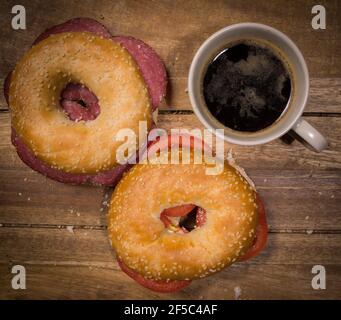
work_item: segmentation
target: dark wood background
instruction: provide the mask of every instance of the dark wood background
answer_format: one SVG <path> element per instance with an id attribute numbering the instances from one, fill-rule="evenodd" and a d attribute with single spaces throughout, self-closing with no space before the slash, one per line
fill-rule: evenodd
<path id="1" fill-rule="evenodd" d="M 313 30 L 311 26 L 311 9 L 315 1 L 136 1 L 25 1 L 20 2 L 27 10 L 27 30 L 15 31 L 11 29 L 11 9 L 18 1 L 0 1 L 1 54 L 0 67 L 0 83 L 37 36 L 46 28 L 74 17 L 85 16 L 94 18 L 106 25 L 115 34 L 131 35 L 145 41 L 157 51 L 165 62 L 170 79 L 167 98 L 160 111 L 159 126 L 167 129 L 181 127 L 189 128 L 202 127 L 192 111 L 186 91 L 187 74 L 191 60 L 199 46 L 210 34 L 227 25 L 248 21 L 264 23 L 283 31 L 295 41 L 305 56 L 311 76 L 310 98 L 304 116 L 328 138 L 331 146 L 319 155 L 297 141 L 285 142 L 280 139 L 262 146 L 246 147 L 230 145 L 239 164 L 243 166 L 255 182 L 265 202 L 270 230 L 269 242 L 265 251 L 254 259 L 244 263 L 238 263 L 214 276 L 194 282 L 191 286 L 176 294 L 157 294 L 141 288 L 119 270 L 107 240 L 106 221 L 107 200 L 111 189 L 82 186 L 70 186 L 49 180 L 27 168 L 18 158 L 10 142 L 10 114 L 3 97 L 0 97 L 0 298 L 105 299 L 149 298 L 156 299 L 234 299 L 237 286 L 241 289 L 240 299 L 341 299 L 341 147 L 339 142 L 341 135 L 341 58 L 341 3 L 337 1 L 317 1 L 327 9 L 327 30 Z M 11 267 L 16 264 L 25 265 L 27 272 L 27 289 L 16 291 L 11 288 Z M 327 290 L 313 290 L 311 286 L 311 268 L 318 263 L 324 265 L 327 273 Z"/>

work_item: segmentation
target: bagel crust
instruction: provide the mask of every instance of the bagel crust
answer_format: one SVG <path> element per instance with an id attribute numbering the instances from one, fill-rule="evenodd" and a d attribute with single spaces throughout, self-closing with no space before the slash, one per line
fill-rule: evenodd
<path id="1" fill-rule="evenodd" d="M 22 58 L 16 66 L 11 78 L 9 94 L 9 103 L 12 113 L 12 125 L 18 135 L 33 153 L 38 158 L 53 168 L 72 173 L 96 173 L 107 170 L 117 166 L 116 151 L 122 142 L 115 139 L 115 135 L 120 129 L 129 128 L 138 136 L 139 121 L 147 121 L 149 129 L 151 125 L 152 112 L 150 99 L 147 88 L 136 63 L 127 50 L 114 41 L 89 33 L 71 32 L 51 35 L 46 39 L 33 46 Z M 84 85 L 98 97 L 101 112 L 95 120 L 74 122 L 70 120 L 60 105 L 60 94 L 68 83 L 78 83 Z"/>
<path id="2" fill-rule="evenodd" d="M 209 164 L 158 164 L 150 162 L 146 164 L 139 164 L 130 169 L 117 186 L 112 196 L 109 211 L 109 238 L 119 259 L 131 269 L 148 279 L 161 280 L 190 280 L 207 276 L 218 271 L 231 264 L 244 254 L 254 241 L 256 227 L 258 222 L 258 215 L 255 190 L 237 170 L 226 162 L 223 171 L 220 175 L 206 175 L 205 170 Z M 203 226 L 199 227 L 188 233 L 173 232 L 165 227 L 160 218 L 160 213 L 165 209 L 185 204 L 194 204 L 206 210 L 206 221 Z"/>

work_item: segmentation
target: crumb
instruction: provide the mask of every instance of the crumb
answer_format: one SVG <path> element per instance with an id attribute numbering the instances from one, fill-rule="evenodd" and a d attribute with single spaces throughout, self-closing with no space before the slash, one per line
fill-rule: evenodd
<path id="1" fill-rule="evenodd" d="M 322 192 L 318 192 L 319 195 L 322 195 Z"/>
<path id="2" fill-rule="evenodd" d="M 198 299 L 203 300 L 204 297 L 202 295 L 198 297 L 200 298 Z"/>
<path id="3" fill-rule="evenodd" d="M 26 176 L 24 179 L 25 183 L 27 180 Z"/>
<path id="4" fill-rule="evenodd" d="M 238 300 L 240 297 L 242 293 L 242 291 L 240 287 L 238 286 L 237 286 L 234 288 L 235 300 Z"/>
<path id="5" fill-rule="evenodd" d="M 80 217 L 81 214 L 78 212 L 76 212 L 77 217 Z"/>
<path id="6" fill-rule="evenodd" d="M 228 290 L 229 289 L 225 288 L 224 287 L 223 292 L 227 292 Z"/>
<path id="7" fill-rule="evenodd" d="M 2 225 L 4 224 L 0 224 L 0 227 L 4 226 Z"/>
<path id="8" fill-rule="evenodd" d="M 69 209 L 69 211 L 71 214 L 75 212 L 74 211 L 73 209 Z"/>
<path id="9" fill-rule="evenodd" d="M 101 13 L 100 18 L 102 20 L 104 20 L 104 17 Z"/>
<path id="10" fill-rule="evenodd" d="M 263 181 L 264 181 L 265 184 L 267 181 L 266 177 Z"/>
<path id="11" fill-rule="evenodd" d="M 306 230 L 306 233 L 309 235 L 313 234 L 313 230 Z"/>
<path id="12" fill-rule="evenodd" d="M 100 212 L 103 212 L 104 210 L 104 208 L 102 206 L 100 209 Z"/>
<path id="13" fill-rule="evenodd" d="M 305 220 L 308 220 L 309 218 L 309 216 L 307 216 L 306 215 Z"/>
<path id="14" fill-rule="evenodd" d="M 332 195 L 331 196 L 330 198 L 334 198 L 336 196 Z"/>
<path id="15" fill-rule="evenodd" d="M 74 226 L 67 226 L 66 228 L 68 232 L 72 233 L 73 235 L 74 233 Z"/>
<path id="16" fill-rule="evenodd" d="M 175 60 L 176 61 L 178 61 L 178 57 L 176 55 Z"/>
<path id="17" fill-rule="evenodd" d="M 20 192 L 17 194 L 20 196 L 22 196 L 22 193 Z"/>
<path id="18" fill-rule="evenodd" d="M 32 199 L 29 197 L 26 199 L 29 201 Z"/>

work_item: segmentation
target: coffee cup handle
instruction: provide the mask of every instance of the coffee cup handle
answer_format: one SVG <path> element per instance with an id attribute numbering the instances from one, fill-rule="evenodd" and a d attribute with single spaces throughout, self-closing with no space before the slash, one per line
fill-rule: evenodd
<path id="1" fill-rule="evenodd" d="M 311 125 L 306 121 L 304 119 L 300 118 L 295 124 L 292 129 L 318 152 L 320 152 L 328 146 L 328 143 L 324 136 Z"/>

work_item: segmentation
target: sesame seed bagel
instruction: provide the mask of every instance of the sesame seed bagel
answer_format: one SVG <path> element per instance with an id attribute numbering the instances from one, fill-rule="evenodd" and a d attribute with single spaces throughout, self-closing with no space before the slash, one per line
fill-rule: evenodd
<path id="1" fill-rule="evenodd" d="M 115 139 L 115 135 L 120 129 L 129 128 L 138 134 L 139 122 L 145 120 L 150 128 L 152 116 L 150 99 L 147 88 L 137 65 L 131 55 L 118 43 L 90 33 L 72 32 L 67 32 L 52 35 L 33 46 L 21 59 L 16 66 L 11 77 L 9 93 L 9 103 L 12 113 L 12 125 L 16 133 L 36 157 L 53 168 L 72 173 L 96 173 L 110 169 L 117 166 L 116 151 L 122 142 Z M 100 107 L 100 114 L 93 121 L 74 121 L 70 120 L 60 105 L 60 96 L 62 91 L 68 83 L 78 83 L 87 87 L 98 99 Z"/>
<path id="2" fill-rule="evenodd" d="M 233 263 L 247 251 L 254 241 L 256 228 L 258 221 L 258 210 L 256 202 L 256 192 L 239 171 L 225 162 L 223 172 L 217 175 L 207 175 L 206 170 L 211 162 L 182 164 L 161 164 L 155 154 L 145 164 L 138 164 L 128 171 L 119 183 L 113 193 L 109 209 L 109 237 L 119 261 L 123 262 L 130 269 L 147 279 L 160 280 L 190 280 L 210 275 Z M 176 232 L 166 227 L 162 220 L 161 213 L 167 209 L 190 204 L 203 208 L 206 213 L 205 221 L 189 232 Z M 192 151 L 192 159 L 197 151 Z M 179 150 L 181 159 L 183 153 Z"/>

